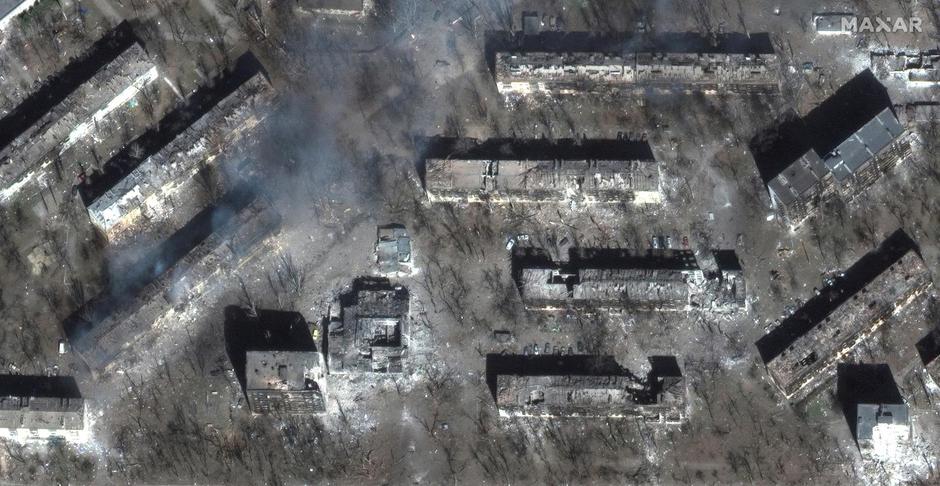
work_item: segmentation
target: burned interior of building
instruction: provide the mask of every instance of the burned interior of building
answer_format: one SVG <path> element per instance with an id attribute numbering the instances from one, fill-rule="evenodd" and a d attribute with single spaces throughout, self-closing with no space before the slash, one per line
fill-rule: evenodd
<path id="1" fill-rule="evenodd" d="M 422 140 L 426 146 L 422 169 L 426 193 L 432 202 L 496 202 L 521 203 L 558 202 L 571 199 L 586 203 L 614 203 L 627 200 L 637 204 L 651 204 L 661 201 L 658 165 L 647 142 L 625 140 L 550 140 L 488 139 L 484 141 L 446 137 L 434 137 Z"/>
<path id="2" fill-rule="evenodd" d="M 504 95 L 615 93 L 651 89 L 710 92 L 727 91 L 752 92 L 771 92 L 777 89 L 777 57 L 767 34 L 724 34 L 711 39 L 688 33 L 659 33 L 655 35 L 572 33 L 545 32 L 534 35 L 519 33 L 493 33 L 488 40 L 488 49 L 493 55 L 492 65 L 498 91 Z"/>
<path id="3" fill-rule="evenodd" d="M 867 254 L 835 278 L 831 285 L 823 289 L 756 343 L 758 349 L 771 377 L 788 400 L 801 400 L 830 379 L 836 371 L 840 357 L 878 330 L 892 314 L 909 305 L 926 292 L 933 283 L 914 242 L 902 231 L 898 229 L 875 250 Z"/>
<path id="4" fill-rule="evenodd" d="M 745 286 L 740 264 L 733 251 L 716 251 L 711 258 L 717 262 L 715 270 L 707 272 L 700 267 L 694 252 L 687 250 L 657 249 L 641 250 L 590 248 L 571 248 L 565 261 L 554 261 L 545 250 L 530 247 L 515 249 L 512 256 L 512 274 L 527 310 L 555 310 L 567 308 L 602 309 L 606 308 L 665 311 L 685 311 L 706 306 L 733 310 L 746 304 Z"/>
<path id="5" fill-rule="evenodd" d="M 352 373 L 400 373 L 404 370 L 407 346 L 410 298 L 408 289 L 400 285 L 393 284 L 386 278 L 359 278 L 354 281 L 350 289 L 331 304 L 325 335 L 325 349 L 328 355 L 329 374 Z"/>
<path id="6" fill-rule="evenodd" d="M 634 416 L 642 418 L 648 422 L 677 424 L 684 420 L 686 401 L 685 385 L 678 361 L 673 356 L 654 356 L 649 358 L 650 372 L 644 377 L 638 376 L 621 367 L 612 356 L 574 355 L 548 356 L 496 355 L 487 355 L 487 380 L 501 414 L 522 416 L 613 417 Z"/>

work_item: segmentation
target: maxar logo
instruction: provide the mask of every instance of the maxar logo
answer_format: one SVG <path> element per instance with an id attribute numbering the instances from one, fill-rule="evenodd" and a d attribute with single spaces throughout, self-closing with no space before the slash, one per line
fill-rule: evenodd
<path id="1" fill-rule="evenodd" d="M 918 33 L 922 32 L 921 19 L 916 17 L 906 18 L 899 17 L 895 18 L 887 17 L 883 18 L 879 17 L 842 17 L 842 30 L 847 32 L 860 33 Z"/>

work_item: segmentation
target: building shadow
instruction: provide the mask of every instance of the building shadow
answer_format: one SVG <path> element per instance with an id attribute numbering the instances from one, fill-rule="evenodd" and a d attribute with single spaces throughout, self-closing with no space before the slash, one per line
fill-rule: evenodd
<path id="1" fill-rule="evenodd" d="M 917 245 L 901 228 L 893 233 L 876 249 L 866 254 L 850 267 L 831 285 L 824 288 L 795 312 L 755 343 L 764 363 L 768 363 L 778 356 L 799 338 L 821 322 L 831 313 L 910 251 L 919 252 Z"/>
<path id="2" fill-rule="evenodd" d="M 49 398 L 82 398 L 77 383 L 73 377 L 69 376 L 8 375 L 0 375 L 0 395 L 12 397 Z"/>
<path id="3" fill-rule="evenodd" d="M 903 400 L 890 368 L 887 364 L 858 364 L 840 363 L 837 369 L 837 398 L 854 440 L 858 442 L 857 420 L 858 404 L 902 404 Z"/>
<path id="4" fill-rule="evenodd" d="M 933 363 L 940 355 L 940 327 L 937 327 L 916 343 L 916 348 L 923 365 L 927 366 Z"/>
<path id="5" fill-rule="evenodd" d="M 885 108 L 894 109 L 887 91 L 870 70 L 866 69 L 841 86 L 837 91 L 802 118 L 793 110 L 786 111 L 773 126 L 756 134 L 749 142 L 749 148 L 755 160 L 758 170 L 765 185 L 806 152 L 813 149 L 822 159 Z"/>
<path id="6" fill-rule="evenodd" d="M 274 310 L 257 310 L 255 314 L 240 306 L 227 306 L 225 310 L 224 335 L 226 352 L 240 384 L 244 391 L 246 382 L 246 363 L 248 351 L 317 351 L 317 346 L 311 333 L 311 329 L 305 318 L 298 312 Z"/>

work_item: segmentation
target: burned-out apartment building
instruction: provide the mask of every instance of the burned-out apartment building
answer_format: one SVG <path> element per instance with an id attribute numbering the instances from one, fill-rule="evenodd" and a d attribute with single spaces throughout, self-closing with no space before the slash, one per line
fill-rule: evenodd
<path id="1" fill-rule="evenodd" d="M 703 270 L 699 265 L 693 252 L 688 250 L 644 250 L 571 248 L 565 261 L 555 261 L 545 251 L 533 248 L 519 248 L 512 253 L 512 273 L 526 308 L 530 310 L 561 310 L 570 308 L 619 310 L 685 311 L 694 308 L 707 308 L 715 310 L 734 310 L 745 305 L 746 298 L 743 274 L 737 259 L 723 256 L 723 264 L 710 271 Z"/>
<path id="2" fill-rule="evenodd" d="M 405 363 L 410 316 L 410 297 L 408 289 L 383 278 L 359 278 L 354 281 L 349 291 L 342 294 L 330 305 L 330 313 L 326 320 L 326 350 L 328 354 L 328 366 L 330 374 L 356 373 L 402 373 Z"/>
<path id="3" fill-rule="evenodd" d="M 797 226 L 829 199 L 840 197 L 849 202 L 893 168 L 913 156 L 917 135 L 904 129 L 893 111 L 884 87 L 874 79 L 870 71 L 865 71 L 848 82 L 833 95 L 802 119 L 791 115 L 777 126 L 759 135 L 750 143 L 775 210 L 793 226 Z"/>
<path id="4" fill-rule="evenodd" d="M 0 202 L 4 202 L 22 193 L 32 195 L 59 181 L 71 186 L 80 172 L 79 165 L 84 161 L 100 159 L 126 143 L 129 120 L 147 116 L 143 105 L 152 102 L 153 92 L 161 72 L 126 24 L 122 23 L 96 43 L 86 55 L 74 61 L 0 120 L 0 185 Z M 48 207 L 57 203 L 56 190 L 50 196 L 43 195 L 43 204 Z"/>
<path id="5" fill-rule="evenodd" d="M 658 356 L 650 357 L 651 369 L 646 376 L 638 376 L 623 368 L 610 356 L 577 355 L 557 356 L 491 355 L 487 356 L 486 369 L 487 381 L 501 416 L 552 417 L 597 417 L 612 418 L 639 417 L 648 423 L 681 424 L 686 418 L 687 389 L 678 361 L 674 357 Z"/>
<path id="6" fill-rule="evenodd" d="M 153 340 L 153 323 L 173 308 L 198 298 L 207 292 L 213 277 L 246 261 L 256 255 L 261 242 L 279 230 L 281 217 L 264 195 L 260 195 L 241 185 L 199 213 L 185 226 L 129 264 L 125 271 L 114 276 L 121 280 L 111 282 L 108 288 L 68 317 L 63 325 L 72 347 L 94 373 L 106 373 L 119 357 L 127 356 L 132 363 L 136 357 L 129 352 L 141 343 Z"/>
<path id="7" fill-rule="evenodd" d="M 325 411 L 325 362 L 313 336 L 315 327 L 306 321 L 302 315 L 296 312 L 268 310 L 257 310 L 250 312 L 240 308 L 231 307 L 226 310 L 225 334 L 227 351 L 252 412 L 292 414 L 321 413 Z"/>
<path id="8" fill-rule="evenodd" d="M 491 34 L 488 48 L 494 57 L 492 62 L 498 91 L 503 95 L 560 95 L 593 93 L 600 94 L 626 93 L 647 89 L 705 92 L 771 92 L 778 89 L 777 58 L 767 34 L 725 34 L 711 41 L 697 36 L 684 34 L 664 34 L 654 37 L 578 33 L 544 33 L 535 36 Z"/>
<path id="9" fill-rule="evenodd" d="M 79 439 L 85 427 L 85 403 L 73 378 L 64 376 L 0 375 L 0 435 L 8 438 L 21 440 L 58 438 L 70 440 Z"/>
<path id="10" fill-rule="evenodd" d="M 139 250 L 130 247 L 127 258 L 115 258 L 113 277 L 106 289 L 66 319 L 64 327 L 73 347 L 93 371 L 100 372 L 151 331 L 151 325 L 171 308 L 199 296 L 212 276 L 251 257 L 253 247 L 278 229 L 281 217 L 263 194 L 259 194 L 251 181 L 236 177 L 211 198 L 194 198 L 195 202 L 178 211 L 171 204 L 160 214 L 139 215 L 144 205 L 163 197 L 178 184 L 185 184 L 189 177 L 197 177 L 189 168 L 193 161 L 203 160 L 201 130 L 216 122 L 223 126 L 231 119 L 242 122 L 252 118 L 249 107 L 238 104 L 243 98 L 228 98 L 234 93 L 249 97 L 267 88 L 257 77 L 262 68 L 250 52 L 238 59 L 233 66 L 211 85 L 197 90 L 185 103 L 163 118 L 157 126 L 136 138 L 133 145 L 122 149 L 80 187 L 82 198 L 91 208 L 92 217 L 113 229 L 119 223 L 133 226 L 105 233 L 121 242 L 125 236 L 118 233 L 124 229 L 142 239 Z M 135 224 L 148 222 L 147 216 L 161 219 L 156 225 Z M 237 91 L 249 82 L 251 89 Z M 153 170 L 136 172 L 142 166 Z M 120 190 L 108 192 L 117 185 Z"/>
<path id="11" fill-rule="evenodd" d="M 466 202 L 529 203 L 556 202 L 568 200 L 584 203 L 607 203 L 632 202 L 636 204 L 659 203 L 662 199 L 658 166 L 647 141 L 601 140 L 489 139 L 481 142 L 475 139 L 436 137 L 427 140 L 424 162 L 424 184 L 429 200 L 433 202 Z"/>
<path id="12" fill-rule="evenodd" d="M 794 401 L 802 400 L 831 378 L 841 360 L 862 342 L 868 339 L 894 315 L 927 292 L 931 285 L 931 278 L 913 242 L 900 230 L 893 234 L 877 248 L 863 257 L 756 343 L 758 350 L 773 381 L 787 399 Z"/>
<path id="13" fill-rule="evenodd" d="M 95 189 L 85 191 L 87 209 L 91 220 L 114 247 L 130 239 L 154 240 L 164 238 L 181 227 L 199 212 L 237 184 L 247 162 L 227 149 L 249 136 L 271 111 L 274 101 L 274 92 L 257 63 L 249 53 L 235 69 L 194 95 L 189 104 L 168 115 L 164 122 L 138 139 L 137 144 L 153 151 L 142 156 L 129 152 L 117 154 L 109 164 L 114 171 L 131 170 L 107 190 Z M 172 128 L 179 133 L 160 148 L 161 141 Z M 201 108 L 190 115 L 193 104 Z M 109 183 L 103 175 L 100 187 Z"/>

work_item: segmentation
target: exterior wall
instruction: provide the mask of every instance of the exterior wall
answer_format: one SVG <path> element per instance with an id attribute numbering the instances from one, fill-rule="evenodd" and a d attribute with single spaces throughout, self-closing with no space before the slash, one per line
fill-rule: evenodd
<path id="1" fill-rule="evenodd" d="M 662 202 L 658 164 L 654 161 L 638 160 L 494 160 L 428 159 L 425 181 L 429 201 L 436 202 L 550 203 L 565 200 L 576 200 L 587 204 L 630 201 L 636 204 L 653 204 Z"/>
<path id="2" fill-rule="evenodd" d="M 534 94 L 561 95 L 584 93 L 606 93 L 652 87 L 670 90 L 675 89 L 707 92 L 734 91 L 746 92 L 776 90 L 779 85 L 771 66 L 776 64 L 777 58 L 774 54 L 662 53 L 640 52 L 622 56 L 588 52 L 563 53 L 535 52 L 497 52 L 496 57 L 496 79 L 498 91 L 504 95 L 530 95 Z"/>
<path id="3" fill-rule="evenodd" d="M 61 438 L 68 440 L 78 440 L 84 436 L 85 428 L 85 404 L 82 398 L 56 398 L 6 397 L 0 413 L 0 435 L 12 439 L 21 441 L 35 439 Z"/>

